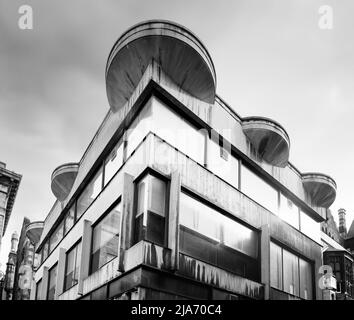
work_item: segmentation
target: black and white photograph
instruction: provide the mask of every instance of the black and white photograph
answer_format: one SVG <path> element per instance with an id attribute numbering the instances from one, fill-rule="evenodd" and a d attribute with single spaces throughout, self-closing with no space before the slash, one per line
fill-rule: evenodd
<path id="1" fill-rule="evenodd" d="M 149 316 L 164 319 L 212 316 L 221 320 L 226 308 L 234 308 L 243 301 L 290 300 L 354 300 L 354 83 L 354 0 L 100 0 L 0 0 L 0 318 L 2 305 L 15 306 L 15 300 L 32 300 L 33 305 L 49 300 L 54 311 L 58 300 L 116 300 L 128 316 L 121 319 L 145 319 Z"/>

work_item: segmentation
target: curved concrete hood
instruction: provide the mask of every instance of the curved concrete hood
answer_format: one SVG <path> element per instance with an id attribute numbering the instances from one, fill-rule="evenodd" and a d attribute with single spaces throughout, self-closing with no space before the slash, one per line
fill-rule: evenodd
<path id="1" fill-rule="evenodd" d="M 335 182 L 332 178 L 327 175 L 320 173 L 302 173 L 302 179 L 305 190 L 308 192 L 312 200 L 313 204 L 320 207 L 329 208 L 335 200 L 336 196 L 336 191 L 337 187 Z"/>
<path id="2" fill-rule="evenodd" d="M 204 46 L 198 38 L 187 29 L 173 22 L 165 21 L 151 20 L 134 26 L 124 33 L 118 40 L 113 47 L 109 55 L 106 67 L 106 89 L 108 99 L 111 109 L 115 112 L 122 108 L 128 100 L 137 86 L 148 65 L 154 60 L 159 64 L 164 72 L 180 89 L 205 102 L 213 104 L 215 99 L 216 83 L 216 76 L 214 66 L 209 54 Z"/>
<path id="3" fill-rule="evenodd" d="M 26 229 L 26 235 L 30 240 L 33 244 L 37 244 L 39 241 L 43 230 L 44 224 L 44 222 L 39 222 L 39 221 L 37 222 L 33 222 L 28 225 Z"/>
<path id="4" fill-rule="evenodd" d="M 69 194 L 76 178 L 79 166 L 77 163 L 68 163 L 60 166 L 55 169 L 52 174 L 51 181 L 51 188 L 53 193 L 59 201 L 64 201 Z"/>
<path id="5" fill-rule="evenodd" d="M 265 161 L 274 166 L 283 167 L 287 165 L 289 157 L 290 141 L 289 137 L 284 128 L 276 122 L 270 119 L 262 117 L 247 117 L 242 119 L 242 127 L 243 131 L 257 152 Z"/>

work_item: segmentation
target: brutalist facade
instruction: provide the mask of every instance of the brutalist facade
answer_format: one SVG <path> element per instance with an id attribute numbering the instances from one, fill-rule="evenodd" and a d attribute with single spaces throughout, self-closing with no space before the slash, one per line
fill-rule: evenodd
<path id="1" fill-rule="evenodd" d="M 206 48 L 194 34 L 182 26 L 166 21 L 147 21 L 134 26 L 124 33 L 114 45 L 109 55 L 106 68 L 106 88 L 110 109 L 80 161 L 62 165 L 53 171 L 51 188 L 57 199 L 45 220 L 42 235 L 36 250 L 41 257 L 41 263 L 35 275 L 35 283 L 31 291 L 32 299 L 301 299 L 322 299 L 322 291 L 317 285 L 320 276 L 317 272 L 322 263 L 320 225 L 326 216 L 326 209 L 335 201 L 336 185 L 333 179 L 321 173 L 302 173 L 289 162 L 290 139 L 285 129 L 275 121 L 261 117 L 242 118 L 216 94 L 216 72 L 211 58 Z"/>

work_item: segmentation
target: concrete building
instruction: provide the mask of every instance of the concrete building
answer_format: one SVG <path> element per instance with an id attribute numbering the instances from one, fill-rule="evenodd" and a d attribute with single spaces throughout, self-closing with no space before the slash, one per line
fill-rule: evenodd
<path id="1" fill-rule="evenodd" d="M 224 299 L 322 299 L 322 291 L 317 285 L 320 276 L 318 270 L 322 264 L 320 223 L 326 219 L 326 211 L 336 198 L 336 183 L 329 176 L 319 173 L 302 173 L 289 161 L 290 139 L 285 129 L 274 120 L 261 117 L 241 117 L 216 94 L 216 73 L 211 57 L 203 44 L 192 32 L 177 24 L 165 21 L 147 21 L 134 26 L 125 32 L 114 45 L 109 55 L 106 68 L 106 88 L 110 109 L 79 162 L 61 165 L 53 171 L 51 187 L 57 200 L 45 219 L 43 231 L 36 252 L 42 257 L 31 293 L 32 299 Z"/>
<path id="2" fill-rule="evenodd" d="M 7 225 L 11 215 L 12 210 L 22 176 L 6 169 L 6 164 L 0 161 L 0 251 L 1 249 L 1 244 L 2 238 L 5 233 Z"/>

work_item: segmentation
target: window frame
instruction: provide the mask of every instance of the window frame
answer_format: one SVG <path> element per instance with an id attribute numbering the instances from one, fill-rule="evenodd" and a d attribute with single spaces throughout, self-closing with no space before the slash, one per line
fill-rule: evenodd
<path id="1" fill-rule="evenodd" d="M 103 267 L 114 259 L 117 258 L 119 259 L 120 255 L 120 246 L 121 240 L 122 226 L 123 206 L 122 199 L 122 195 L 120 195 L 117 199 L 95 222 L 91 227 L 90 253 L 89 262 L 89 276 L 100 270 Z M 121 210 L 120 214 L 121 214 L 119 225 L 119 231 L 118 250 L 117 257 L 116 257 L 105 263 L 95 271 L 92 271 L 92 262 L 93 254 L 92 254 L 94 242 L 94 235 L 93 237 L 95 227 L 97 227 L 101 221 L 111 213 L 121 202 Z"/>
<path id="2" fill-rule="evenodd" d="M 55 300 L 55 297 L 57 289 L 57 285 L 58 269 L 58 262 L 56 262 L 48 271 L 48 280 L 46 294 L 46 300 Z M 49 292 L 50 288 L 50 282 L 51 276 L 50 278 L 51 272 L 55 267 L 56 269 L 55 286 L 54 294 L 53 299 L 48 299 Z"/>
<path id="3" fill-rule="evenodd" d="M 302 300 L 316 300 L 315 280 L 314 265 L 314 261 L 313 261 L 302 255 L 278 241 L 276 239 L 270 238 L 270 242 L 277 246 L 281 248 L 282 270 L 282 287 L 281 289 L 274 287 L 270 282 L 270 287 L 275 290 L 277 290 L 298 298 Z M 299 293 L 298 295 L 292 294 L 286 291 L 285 292 L 284 285 L 284 250 L 291 254 L 296 256 L 297 260 L 298 278 L 298 283 Z M 311 278 L 311 299 L 306 299 L 302 297 L 301 296 L 301 279 L 300 264 L 300 260 L 307 262 L 310 266 L 312 280 Z M 271 255 L 269 259 L 272 259 Z"/>
<path id="4" fill-rule="evenodd" d="M 79 245 L 81 245 L 80 255 L 82 252 L 82 238 L 81 238 L 78 240 L 66 251 L 65 256 L 64 281 L 63 288 L 63 292 L 67 291 L 73 287 L 74 286 L 78 284 L 78 282 L 74 284 L 73 283 L 70 287 L 66 288 L 67 275 L 68 265 L 68 255 L 75 249 L 77 250 Z M 74 270 L 76 269 L 77 258 L 75 259 Z M 81 256 L 80 258 L 80 264 L 81 266 Z M 76 255 L 77 257 L 77 253 L 76 251 Z M 79 276 L 80 278 L 80 274 L 79 272 Z M 79 267 L 80 270 L 80 266 Z M 79 282 L 79 279 L 78 280 Z"/>
<path id="5" fill-rule="evenodd" d="M 143 219 L 148 219 L 147 214 L 149 213 L 163 217 L 161 215 L 152 211 L 145 207 L 143 213 L 137 214 L 139 197 L 139 183 L 150 175 L 164 182 L 166 187 L 165 194 L 165 207 L 164 220 L 165 218 L 164 233 L 163 246 L 167 245 L 168 238 L 169 212 L 170 191 L 171 179 L 149 167 L 148 167 L 133 181 L 134 185 L 134 195 L 133 216 L 132 223 L 131 227 L 133 231 L 132 243 L 133 245 L 141 241 L 153 242 L 145 237 L 147 236 L 143 234 L 143 239 L 139 239 L 138 235 L 136 233 L 136 227 L 137 223 L 136 221 L 139 216 L 143 215 Z M 145 188 L 144 192 L 147 193 L 148 188 L 150 188 L 150 182 Z M 156 245 L 161 245 L 160 243 Z M 146 201 L 144 198 L 144 202 Z"/>

